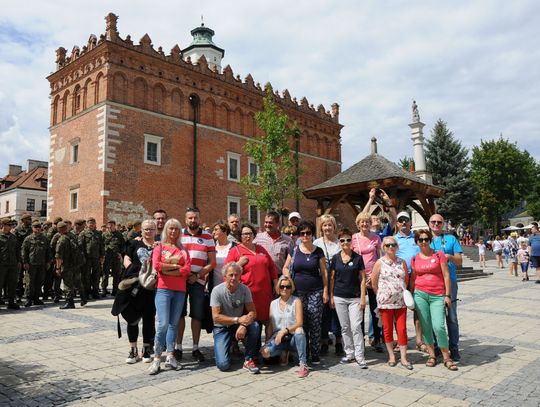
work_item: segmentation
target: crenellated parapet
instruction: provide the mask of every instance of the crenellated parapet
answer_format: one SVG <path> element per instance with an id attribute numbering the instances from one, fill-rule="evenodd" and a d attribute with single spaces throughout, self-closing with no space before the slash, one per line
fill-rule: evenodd
<path id="1" fill-rule="evenodd" d="M 229 64 L 220 73 L 215 64 L 212 69 L 204 54 L 193 62 L 190 57 L 184 58 L 181 47 L 176 43 L 167 55 L 161 47 L 155 48 L 149 35 L 145 34 L 136 44 L 128 34 L 124 39 L 119 34 L 117 26 L 118 16 L 110 12 L 105 18 L 106 23 L 105 32 L 98 37 L 92 34 L 89 38 L 87 44 L 81 48 L 74 46 L 68 56 L 66 48 L 61 47 L 56 50 L 56 72 L 49 76 L 51 84 L 51 94 L 67 89 L 83 76 L 113 65 L 120 65 L 126 68 L 142 72 L 146 75 L 154 76 L 161 81 L 168 81 L 172 83 L 183 84 L 205 90 L 218 96 L 229 96 L 234 93 L 237 102 L 253 106 L 264 94 L 264 90 L 249 73 L 242 81 L 240 74 L 235 74 Z M 308 117 L 313 116 L 339 125 L 339 108 L 334 108 L 337 104 L 332 105 L 330 112 L 321 104 L 316 108 L 304 97 L 299 101 L 286 89 L 280 94 L 277 90 L 274 94 L 275 101 L 280 105 L 304 114 Z M 124 58 L 125 52 L 111 52 L 110 43 L 125 49 L 135 51 L 129 58 Z M 219 81 L 223 85 L 219 87 L 205 86 L 212 79 Z M 251 93 L 252 97 L 240 97 L 239 89 Z M 152 63 L 148 63 L 147 57 L 151 57 Z M 101 72 L 105 77 L 108 72 Z M 305 123 L 310 122 L 306 118 Z"/>

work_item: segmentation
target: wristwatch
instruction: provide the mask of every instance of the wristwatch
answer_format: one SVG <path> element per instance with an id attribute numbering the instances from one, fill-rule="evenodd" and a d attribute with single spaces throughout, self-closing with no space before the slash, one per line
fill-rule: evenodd
<path id="1" fill-rule="evenodd" d="M 239 317 L 236 317 L 234 318 L 235 324 L 238 324 L 239 320 Z"/>

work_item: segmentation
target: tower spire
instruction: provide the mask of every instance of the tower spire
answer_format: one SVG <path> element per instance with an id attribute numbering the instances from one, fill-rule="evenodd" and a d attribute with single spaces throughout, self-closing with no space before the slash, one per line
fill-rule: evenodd
<path id="1" fill-rule="evenodd" d="M 408 125 L 411 129 L 411 138 L 413 142 L 414 154 L 414 161 L 415 175 L 429 182 L 432 182 L 431 174 L 427 172 L 424 148 L 424 142 L 423 129 L 425 124 L 421 122 L 418 107 L 415 100 L 413 100 L 412 107 L 412 123 Z"/>

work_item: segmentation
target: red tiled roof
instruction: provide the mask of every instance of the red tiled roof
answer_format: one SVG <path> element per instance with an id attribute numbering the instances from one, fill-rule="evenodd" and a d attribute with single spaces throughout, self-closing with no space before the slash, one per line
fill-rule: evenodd
<path id="1" fill-rule="evenodd" d="M 41 180 L 43 179 L 48 180 L 48 169 L 43 167 L 37 167 L 28 172 L 26 171 L 21 172 L 18 176 L 9 175 L 1 179 L 0 178 L 0 182 L 6 182 L 4 181 L 14 182 L 7 187 L 1 191 L 11 190 L 17 188 L 38 190 L 46 192 L 47 188 L 41 186 Z"/>

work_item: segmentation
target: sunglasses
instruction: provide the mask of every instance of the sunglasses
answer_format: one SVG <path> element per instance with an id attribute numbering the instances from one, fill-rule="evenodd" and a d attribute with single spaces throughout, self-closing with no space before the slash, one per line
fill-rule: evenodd
<path id="1" fill-rule="evenodd" d="M 418 240 L 417 238 L 418 242 L 429 242 L 432 240 L 429 238 L 418 238 Z"/>
<path id="2" fill-rule="evenodd" d="M 404 217 L 400 217 L 399 219 L 398 217 L 398 222 L 403 223 L 409 222 L 411 220 L 408 218 Z"/>
<path id="3" fill-rule="evenodd" d="M 310 231 L 302 231 L 301 233 L 300 231 L 300 236 L 311 236 L 312 234 L 312 232 Z"/>
<path id="4" fill-rule="evenodd" d="M 290 285 L 280 285 L 279 288 L 282 289 L 290 289 L 293 287 Z"/>
<path id="5" fill-rule="evenodd" d="M 346 239 L 339 239 L 340 243 L 349 243 L 353 240 L 350 238 Z"/>
<path id="6" fill-rule="evenodd" d="M 439 221 L 435 220 L 436 221 L 430 221 L 431 224 L 443 224 L 443 221 Z"/>
<path id="7" fill-rule="evenodd" d="M 397 243 L 388 243 L 384 245 L 386 248 L 390 247 L 394 247 L 394 248 L 398 246 Z"/>

